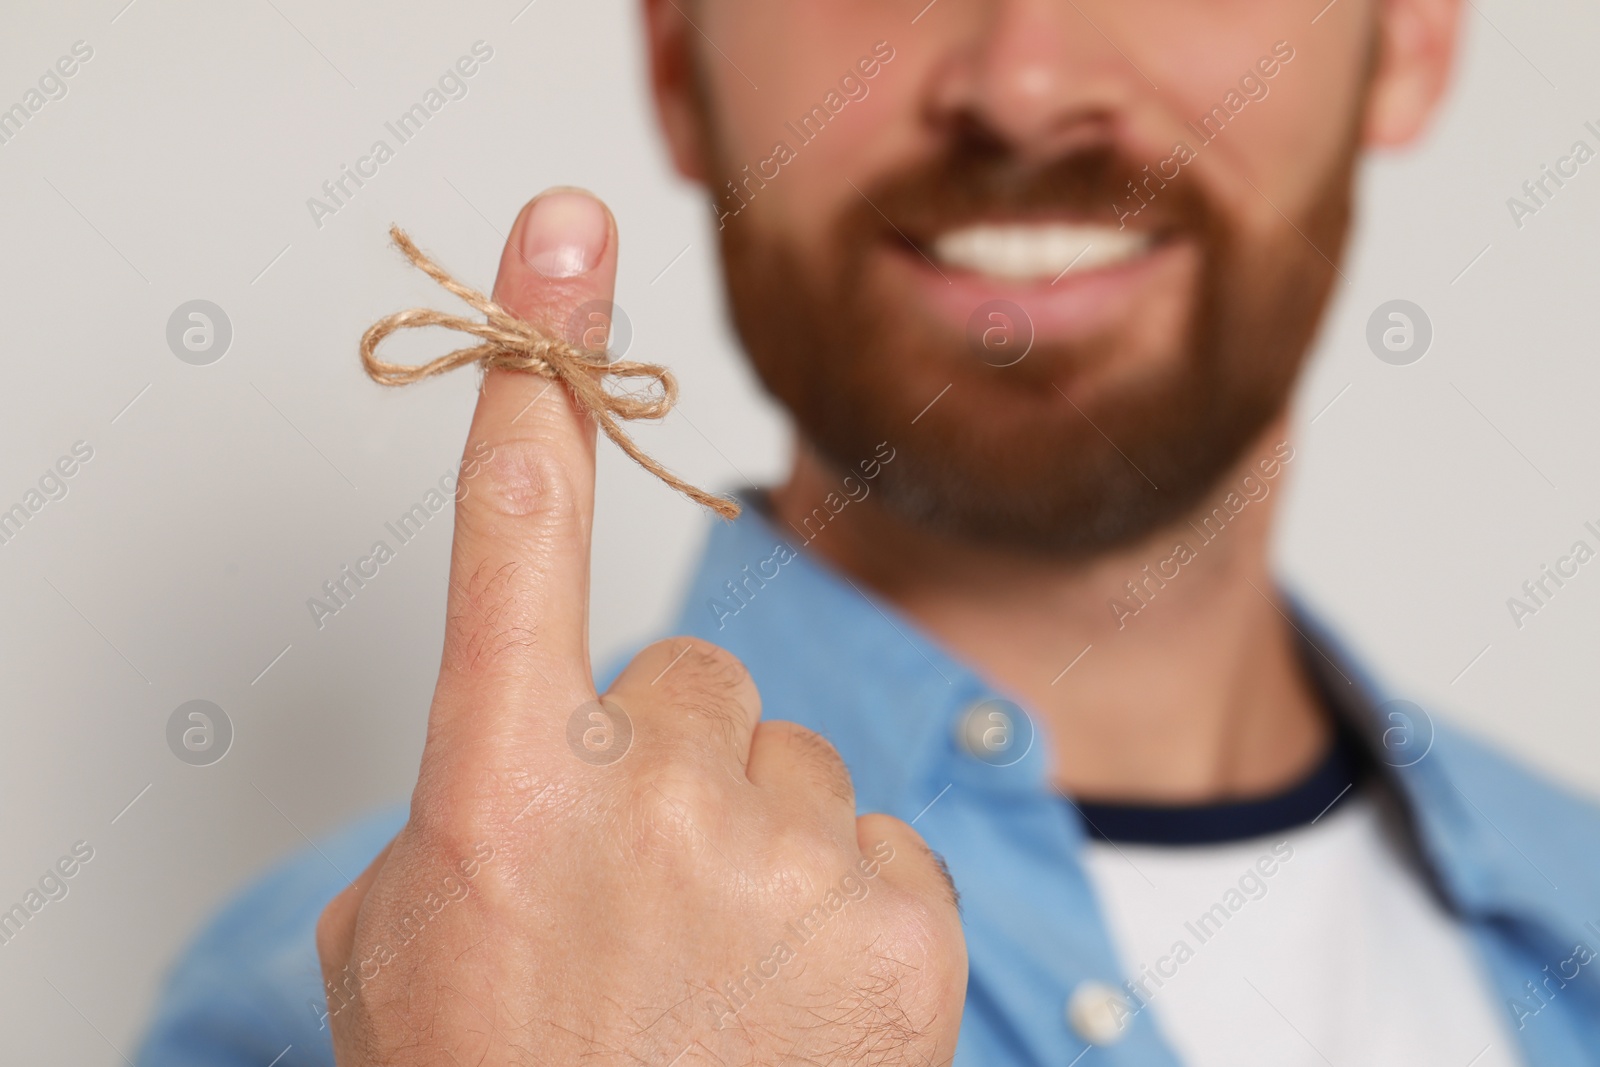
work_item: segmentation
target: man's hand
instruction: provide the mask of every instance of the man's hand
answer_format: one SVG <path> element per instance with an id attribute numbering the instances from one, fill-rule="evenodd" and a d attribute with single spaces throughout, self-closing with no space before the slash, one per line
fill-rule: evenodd
<path id="1" fill-rule="evenodd" d="M 662 641 L 639 654 L 600 703 L 593 687 L 587 641 L 595 434 L 561 385 L 527 373 L 489 372 L 468 439 L 476 470 L 458 501 L 445 649 L 408 823 L 367 870 L 327 906 L 317 930 L 335 1049 L 340 1065 L 612 1064 L 945 1063 L 953 1056 L 966 987 L 966 951 L 948 877 L 911 827 L 884 815 L 856 817 L 850 775 L 828 742 L 795 724 L 760 721 L 760 698 L 745 668 L 729 653 L 693 638 Z M 524 208 L 502 255 L 495 300 L 577 343 L 579 308 L 612 298 L 618 241 L 609 211 L 584 193 L 554 190 Z"/>

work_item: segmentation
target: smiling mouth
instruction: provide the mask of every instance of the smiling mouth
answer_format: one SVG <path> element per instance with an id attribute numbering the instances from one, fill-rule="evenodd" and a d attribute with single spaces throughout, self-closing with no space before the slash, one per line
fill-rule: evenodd
<path id="1" fill-rule="evenodd" d="M 964 225 L 938 234 L 924 246 L 925 255 L 943 267 L 1008 283 L 1052 283 L 1070 270 L 1076 274 L 1121 266 L 1143 258 L 1162 242 L 1160 236 L 1147 230 L 1134 230 L 1093 223 L 1048 220 L 1044 221 L 990 222 Z"/>

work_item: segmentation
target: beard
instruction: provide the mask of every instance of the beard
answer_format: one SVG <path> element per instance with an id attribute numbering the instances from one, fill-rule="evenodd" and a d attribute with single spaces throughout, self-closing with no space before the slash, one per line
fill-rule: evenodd
<path id="1" fill-rule="evenodd" d="M 1090 143 L 1046 163 L 1025 163 L 997 139 L 969 130 L 953 135 L 938 156 L 879 179 L 827 224 L 820 240 L 804 244 L 766 227 L 759 210 L 729 221 L 720 234 L 725 283 L 735 326 L 764 386 L 792 415 L 802 436 L 827 463 L 846 473 L 888 441 L 897 461 L 882 467 L 876 487 L 882 507 L 903 521 L 948 539 L 1062 560 L 1083 559 L 1138 542 L 1192 514 L 1266 427 L 1284 411 L 1330 291 L 1349 220 L 1357 145 L 1353 129 L 1306 210 L 1292 220 L 1271 214 L 1271 229 L 1256 234 L 1221 210 L 1196 174 L 1179 171 L 1132 220 L 1153 242 L 1186 241 L 1197 253 L 1192 288 L 1165 339 L 1125 326 L 1072 342 L 1036 343 L 1020 361 L 1002 367 L 968 335 L 933 317 L 885 275 L 884 254 L 925 257 L 931 237 L 967 223 L 1000 220 L 1055 219 L 1114 225 L 1149 172 L 1108 139 Z M 1084 384 L 1083 367 L 1114 372 L 1101 388 Z"/>

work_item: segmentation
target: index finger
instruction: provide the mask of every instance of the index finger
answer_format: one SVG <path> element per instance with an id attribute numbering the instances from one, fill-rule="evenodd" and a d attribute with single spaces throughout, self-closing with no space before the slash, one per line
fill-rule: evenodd
<path id="1" fill-rule="evenodd" d="M 486 373 L 460 470 L 444 655 L 430 723 L 430 739 L 465 725 L 473 733 L 499 732 L 509 716 L 520 719 L 538 707 L 566 712 L 594 696 L 588 646 L 589 570 L 595 470 L 595 424 L 575 406 L 569 389 L 557 380 L 530 373 L 495 369 Z M 600 201 L 577 189 L 548 190 L 523 208 L 502 252 L 494 299 L 513 313 L 572 343 L 598 344 L 590 326 L 573 324 L 574 314 L 592 301 L 611 301 L 617 266 L 617 235 L 613 217 Z"/>

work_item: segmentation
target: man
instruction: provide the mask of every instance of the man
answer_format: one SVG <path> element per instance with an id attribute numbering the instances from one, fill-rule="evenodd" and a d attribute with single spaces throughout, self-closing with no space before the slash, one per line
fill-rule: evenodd
<path id="1" fill-rule="evenodd" d="M 645 4 L 656 103 L 676 167 L 713 197 L 733 314 L 761 380 L 793 415 L 800 441 L 790 478 L 712 534 L 673 638 L 641 651 L 597 701 L 585 643 L 595 428 L 541 378 L 490 371 L 467 442 L 483 461 L 458 506 L 446 645 L 412 805 L 352 829 L 271 875 L 218 918 L 178 968 L 141 1057 L 149 1065 L 513 1063 L 1412 1064 L 1600 1064 L 1598 813 L 1380 690 L 1271 579 L 1266 552 L 1279 486 L 1295 462 L 1284 424 L 1292 385 L 1337 275 L 1360 151 L 1415 138 L 1446 85 L 1458 19 L 1456 0 L 1345 0 L 1335 5 L 1078 0 L 652 1 Z M 502 257 L 495 299 L 552 330 L 612 290 L 619 239 L 609 213 L 580 191 L 552 190 L 522 210 Z"/>

